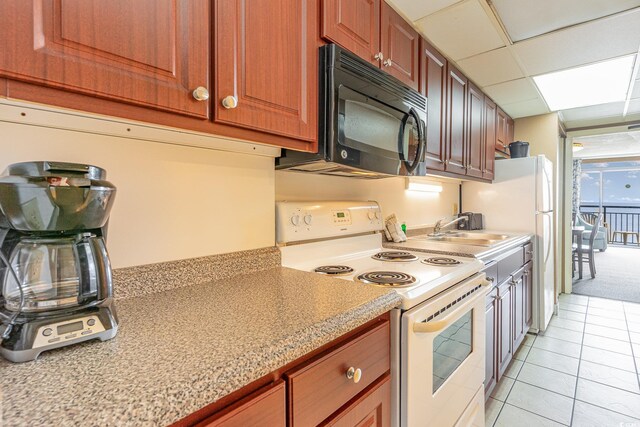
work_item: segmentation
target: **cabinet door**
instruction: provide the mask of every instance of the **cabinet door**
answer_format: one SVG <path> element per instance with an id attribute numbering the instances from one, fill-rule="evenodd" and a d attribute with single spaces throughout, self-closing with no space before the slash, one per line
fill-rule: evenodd
<path id="1" fill-rule="evenodd" d="M 494 289 L 486 298 L 487 303 L 485 311 L 486 325 L 485 369 L 485 379 L 484 383 L 485 387 L 485 396 L 489 397 L 497 382 L 497 362 L 496 358 L 497 354 L 497 336 L 496 332 L 497 322 L 497 289 Z"/>
<path id="2" fill-rule="evenodd" d="M 494 180 L 495 162 L 496 138 L 496 104 L 487 97 L 485 95 L 484 104 L 484 138 L 483 142 L 484 160 L 482 168 L 482 177 L 486 179 Z"/>
<path id="3" fill-rule="evenodd" d="M 467 127 L 466 138 L 467 138 L 466 157 L 466 174 L 475 177 L 482 177 L 482 166 L 484 161 L 483 142 L 483 125 L 484 97 L 483 93 L 476 86 L 469 82 L 467 85 L 467 119 L 466 123 Z"/>
<path id="4" fill-rule="evenodd" d="M 387 375 L 368 390 L 363 392 L 355 401 L 325 424 L 328 426 L 343 427 L 385 427 L 390 426 L 391 422 L 390 403 L 391 405 L 391 391 L 390 376 Z"/>
<path id="5" fill-rule="evenodd" d="M 506 121 L 506 139 L 505 144 L 508 148 L 508 145 L 512 142 L 514 142 L 514 120 L 507 116 Z"/>
<path id="6" fill-rule="evenodd" d="M 505 112 L 499 107 L 497 108 L 496 123 L 497 128 L 496 133 L 496 149 L 503 152 L 507 152 L 507 116 Z"/>
<path id="7" fill-rule="evenodd" d="M 466 94 L 467 78 L 458 70 L 449 63 L 447 63 L 447 129 L 445 170 L 456 174 L 465 175 L 465 147 L 466 137 L 465 133 L 466 127 L 466 111 L 467 99 Z"/>
<path id="8" fill-rule="evenodd" d="M 428 169 L 444 171 L 445 149 L 446 114 L 447 73 L 445 58 L 432 46 L 422 39 L 421 44 L 421 65 L 420 69 L 421 77 L 420 92 L 427 97 L 428 112 L 427 117 L 425 164 Z"/>
<path id="9" fill-rule="evenodd" d="M 209 1 L 205 0 L 63 0 L 8 0 L 0 2 L 0 39 L 3 45 L 0 57 L 0 75 L 65 90 L 207 119 L 209 113 L 208 102 L 195 100 L 191 92 L 198 86 L 209 87 Z"/>
<path id="10" fill-rule="evenodd" d="M 316 1 L 283 0 L 275 2 L 268 0 L 219 0 L 215 3 L 215 121 L 304 140 L 315 140 L 317 131 L 318 31 L 318 9 Z M 227 100 L 227 108 L 223 106 L 223 100 Z"/>
<path id="11" fill-rule="evenodd" d="M 416 90 L 418 90 L 419 82 L 419 35 L 416 30 L 388 5 L 383 0 L 381 11 L 381 50 L 384 58 L 383 63 L 383 69 L 390 74 Z"/>
<path id="12" fill-rule="evenodd" d="M 524 338 L 525 330 L 525 294 L 524 271 L 521 270 L 513 276 L 512 287 L 513 309 L 513 351 L 518 350 L 517 349 Z"/>
<path id="13" fill-rule="evenodd" d="M 233 427 L 256 426 L 270 426 L 268 427 L 286 426 L 286 398 L 284 381 L 280 380 L 274 385 L 264 388 L 249 396 L 222 413 L 214 416 L 197 424 L 197 427 Z"/>
<path id="14" fill-rule="evenodd" d="M 532 314 L 533 306 L 532 302 L 533 296 L 533 262 L 531 261 L 525 265 L 524 278 L 524 296 L 525 300 L 524 305 L 524 311 L 525 333 L 532 324 Z"/>
<path id="15" fill-rule="evenodd" d="M 347 49 L 364 59 L 377 66 L 382 65 L 382 61 L 375 58 L 376 54 L 380 52 L 380 0 L 322 0 L 322 37 Z"/>
<path id="16" fill-rule="evenodd" d="M 513 356 L 513 313 L 512 288 L 510 279 L 499 287 L 498 302 L 498 338 L 499 342 L 498 349 L 498 380 L 500 380 Z"/>

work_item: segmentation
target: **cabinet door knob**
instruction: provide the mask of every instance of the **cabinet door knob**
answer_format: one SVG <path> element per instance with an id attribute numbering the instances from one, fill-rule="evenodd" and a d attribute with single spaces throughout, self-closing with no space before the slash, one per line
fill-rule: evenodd
<path id="1" fill-rule="evenodd" d="M 382 52 L 379 52 L 375 54 L 374 57 L 375 60 L 379 60 L 380 61 L 384 59 L 383 54 Z"/>
<path id="2" fill-rule="evenodd" d="M 528 255 L 533 255 L 533 251 L 531 250 L 527 250 L 526 253 Z"/>
<path id="3" fill-rule="evenodd" d="M 193 97 L 198 101 L 205 101 L 209 99 L 209 92 L 206 87 L 198 86 L 192 93 Z"/>
<path id="4" fill-rule="evenodd" d="M 392 65 L 393 63 L 391 59 L 387 59 L 383 61 L 383 65 L 386 67 L 388 67 Z"/>
<path id="5" fill-rule="evenodd" d="M 353 380 L 354 383 L 358 383 L 361 379 L 362 375 L 362 372 L 360 368 L 357 368 L 351 367 L 346 371 L 346 376 L 349 380 Z"/>
<path id="6" fill-rule="evenodd" d="M 227 109 L 233 109 L 237 107 L 238 103 L 238 101 L 236 97 L 231 95 L 224 98 L 223 98 L 221 102 L 223 107 Z"/>

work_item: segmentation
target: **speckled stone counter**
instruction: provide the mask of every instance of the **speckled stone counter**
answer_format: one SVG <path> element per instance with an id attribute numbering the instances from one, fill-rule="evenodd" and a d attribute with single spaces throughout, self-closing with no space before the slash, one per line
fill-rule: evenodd
<path id="1" fill-rule="evenodd" d="M 0 406 L 2 413 L 1 426 L 39 425 L 64 426 L 167 425 L 184 417 L 340 336 L 396 306 L 401 300 L 395 292 L 290 269 L 279 267 L 209 283 L 116 301 L 121 328 L 117 336 L 108 342 L 91 342 L 43 353 L 37 361 L 19 364 L 0 361 Z"/>

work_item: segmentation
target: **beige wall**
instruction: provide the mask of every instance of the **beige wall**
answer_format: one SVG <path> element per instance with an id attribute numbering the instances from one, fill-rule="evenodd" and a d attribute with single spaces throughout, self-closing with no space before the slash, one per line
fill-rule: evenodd
<path id="1" fill-rule="evenodd" d="M 561 199 L 564 195 L 563 177 L 564 167 L 564 155 L 561 151 L 559 136 L 559 119 L 557 113 L 550 113 L 541 115 L 516 119 L 514 127 L 514 139 L 530 142 L 530 155 L 537 155 L 543 154 L 554 163 L 554 217 L 555 253 L 555 283 L 557 294 L 563 289 L 564 283 L 563 273 L 565 256 L 563 247 L 564 243 L 563 223 L 564 215 Z"/>
<path id="2" fill-rule="evenodd" d="M 107 170 L 108 178 L 118 189 L 109 227 L 108 246 L 112 263 L 115 268 L 270 246 L 274 244 L 274 158 L 242 154 L 70 131 L 29 125 L 0 122 L 0 171 L 10 163 L 32 160 L 55 160 L 94 164 Z"/>
<path id="3" fill-rule="evenodd" d="M 449 182 L 443 183 L 443 193 L 425 193 L 405 190 L 405 178 L 388 178 L 376 180 L 363 180 L 350 178 L 326 176 L 282 171 L 276 171 L 276 200 L 374 200 L 380 203 L 384 216 L 395 212 L 400 222 L 405 222 L 409 228 L 414 228 L 433 225 L 438 219 L 453 215 L 454 203 L 457 211 L 459 188 L 458 182 Z"/>

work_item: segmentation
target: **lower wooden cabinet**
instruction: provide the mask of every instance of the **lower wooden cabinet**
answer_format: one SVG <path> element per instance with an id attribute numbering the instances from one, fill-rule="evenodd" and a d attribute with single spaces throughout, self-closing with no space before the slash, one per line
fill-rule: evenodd
<path id="1" fill-rule="evenodd" d="M 225 411 L 221 415 L 213 417 L 198 424 L 197 427 L 234 427 L 257 426 L 267 426 L 271 427 L 286 426 L 286 400 L 285 385 L 284 381 L 280 380 L 273 385 L 266 387 L 249 396 L 230 409 Z"/>
<path id="2" fill-rule="evenodd" d="M 232 396 L 226 397 L 177 422 L 174 426 L 206 426 L 227 427 L 254 426 L 275 427 L 279 426 L 300 427 L 321 425 L 344 426 L 389 426 L 391 422 L 390 326 L 389 315 L 385 314 L 306 356 L 299 359 L 236 392 Z"/>
<path id="3" fill-rule="evenodd" d="M 517 350 L 522 343 L 532 323 L 533 282 L 532 277 L 533 268 L 532 253 L 532 244 L 528 243 L 520 247 L 509 251 L 495 264 L 485 269 L 488 280 L 494 279 L 500 283 L 487 296 L 485 309 L 486 325 L 485 395 L 487 399 L 505 373 Z"/>
<path id="4" fill-rule="evenodd" d="M 344 427 L 386 427 L 390 425 L 390 413 L 391 385 L 390 376 L 386 375 L 380 379 L 360 396 L 351 403 L 338 414 L 326 423 L 327 426 Z"/>

